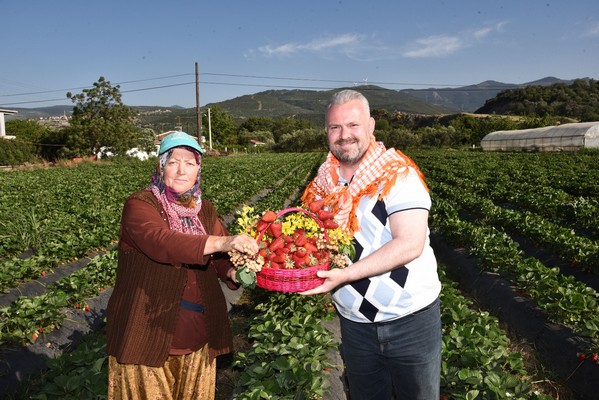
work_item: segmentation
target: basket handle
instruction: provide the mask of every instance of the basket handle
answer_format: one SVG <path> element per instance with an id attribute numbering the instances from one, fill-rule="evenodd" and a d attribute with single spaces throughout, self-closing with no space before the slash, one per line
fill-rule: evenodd
<path id="1" fill-rule="evenodd" d="M 317 216 L 317 215 L 305 209 L 298 207 L 288 207 L 290 208 L 283 209 L 277 212 L 277 218 L 289 213 L 294 212 L 301 212 L 310 217 L 317 223 L 319 227 L 323 230 L 325 239 L 328 241 L 329 239 L 326 229 L 323 224 L 321 220 Z M 257 243 L 260 243 L 265 233 L 268 229 L 272 223 L 269 223 L 263 230 L 259 231 L 259 234 L 256 239 Z"/>

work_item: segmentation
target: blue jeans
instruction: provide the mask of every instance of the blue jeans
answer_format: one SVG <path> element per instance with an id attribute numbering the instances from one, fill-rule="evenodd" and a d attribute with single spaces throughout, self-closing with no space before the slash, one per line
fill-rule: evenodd
<path id="1" fill-rule="evenodd" d="M 393 321 L 378 323 L 355 323 L 340 316 L 341 339 L 341 353 L 345 366 L 351 400 L 390 400 L 395 392 L 396 399 L 415 400 L 439 400 L 440 394 L 441 338 L 440 299 L 436 299 L 433 303 L 415 313 Z"/>

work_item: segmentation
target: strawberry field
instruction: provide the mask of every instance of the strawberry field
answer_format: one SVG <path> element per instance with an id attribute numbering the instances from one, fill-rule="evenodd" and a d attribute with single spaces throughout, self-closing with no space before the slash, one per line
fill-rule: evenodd
<path id="1" fill-rule="evenodd" d="M 409 152 L 427 176 L 434 204 L 430 218 L 432 241 L 439 258 L 443 283 L 442 314 L 444 328 L 442 394 L 450 399 L 565 398 L 573 391 L 578 398 L 594 398 L 591 382 L 598 382 L 599 323 L 598 288 L 599 258 L 599 188 L 598 153 L 548 154 L 488 154 L 468 151 L 422 150 Z M 102 332 L 105 305 L 115 278 L 119 215 L 126 196 L 148 184 L 153 162 L 125 161 L 83 164 L 75 167 L 3 172 L 0 176 L 0 372 L 1 398 L 102 398 L 106 392 L 106 363 Z M 332 334 L 321 326 L 333 317 L 326 297 L 304 298 L 293 294 L 270 294 L 258 289 L 244 292 L 243 300 L 251 309 L 245 321 L 233 327 L 248 340 L 232 362 L 234 382 L 228 382 L 239 398 L 294 398 L 295 393 L 304 393 L 306 398 L 328 398 L 330 385 L 341 369 L 329 356 L 337 350 Z M 247 203 L 259 211 L 294 206 L 325 155 L 321 153 L 301 153 L 207 157 L 202 166 L 203 196 L 213 201 L 226 224 L 233 228 L 236 211 Z M 518 343 L 527 343 L 527 353 L 520 353 Z"/>

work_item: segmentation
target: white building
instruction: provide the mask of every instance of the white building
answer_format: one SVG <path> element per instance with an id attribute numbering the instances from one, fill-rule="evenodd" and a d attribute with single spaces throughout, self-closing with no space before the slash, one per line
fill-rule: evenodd
<path id="1" fill-rule="evenodd" d="M 573 151 L 585 148 L 599 148 L 599 122 L 574 123 L 530 129 L 502 131 L 497 131 L 487 134 L 481 141 L 481 146 L 484 151 Z"/>
<path id="2" fill-rule="evenodd" d="M 10 136 L 6 134 L 5 123 L 5 115 L 10 115 L 18 113 L 19 112 L 14 110 L 0 109 L 0 139 L 13 139 L 16 137 L 14 136 Z"/>

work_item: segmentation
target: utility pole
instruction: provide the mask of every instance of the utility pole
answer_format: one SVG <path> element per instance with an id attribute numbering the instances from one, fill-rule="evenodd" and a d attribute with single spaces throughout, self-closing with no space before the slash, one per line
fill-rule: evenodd
<path id="1" fill-rule="evenodd" d="M 196 107 L 197 125 L 197 129 L 198 141 L 201 146 L 203 142 L 202 127 L 200 107 L 199 81 L 199 71 L 198 64 L 196 61 L 195 66 L 195 70 L 196 92 Z"/>
<path id="2" fill-rule="evenodd" d="M 211 111 L 209 107 L 208 110 L 208 122 L 209 140 L 209 149 L 212 150 L 212 142 L 211 125 Z"/>

